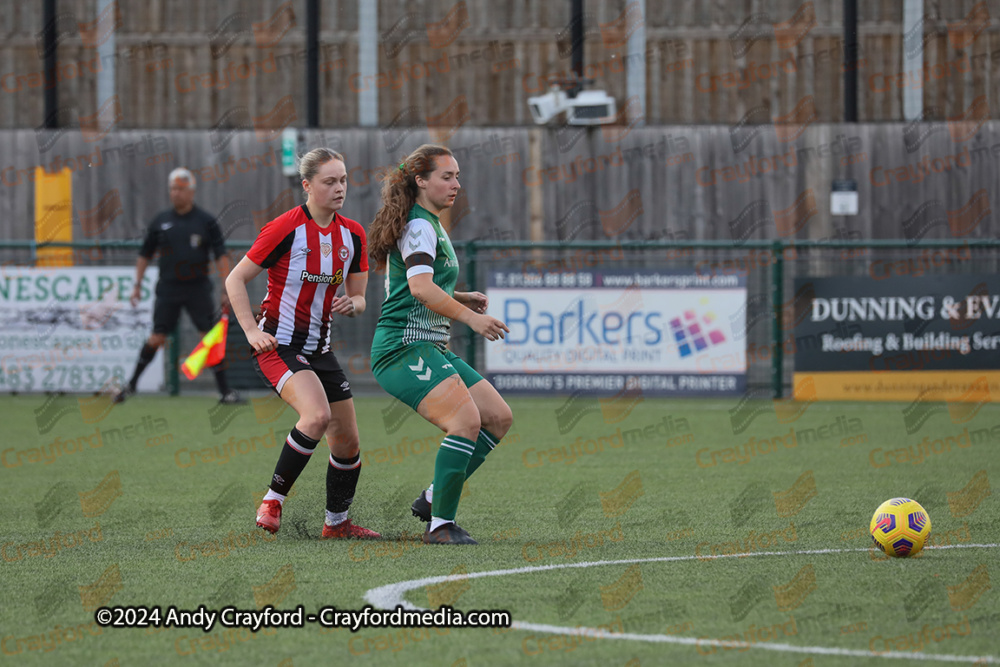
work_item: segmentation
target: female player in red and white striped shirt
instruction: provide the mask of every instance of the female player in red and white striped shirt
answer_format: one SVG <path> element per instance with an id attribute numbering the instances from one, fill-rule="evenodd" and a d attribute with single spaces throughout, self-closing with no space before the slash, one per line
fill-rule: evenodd
<path id="1" fill-rule="evenodd" d="M 359 436 L 350 385 L 330 347 L 330 326 L 333 315 L 352 317 L 365 311 L 368 262 L 365 232 L 359 224 L 336 213 L 343 206 L 348 181 L 343 156 L 329 149 L 318 147 L 301 158 L 299 171 L 308 201 L 265 224 L 249 251 L 225 280 L 231 306 L 254 352 L 253 366 L 265 380 L 300 416 L 285 442 L 267 492 L 257 514 L 257 525 L 274 534 L 279 528 L 283 502 L 324 434 L 331 450 L 327 470 L 327 496 L 323 538 L 378 538 L 380 534 L 354 524 L 347 518 L 360 472 Z M 266 268 L 269 281 L 259 323 L 254 319 L 245 285 Z M 346 293 L 335 296 L 341 283 Z"/>

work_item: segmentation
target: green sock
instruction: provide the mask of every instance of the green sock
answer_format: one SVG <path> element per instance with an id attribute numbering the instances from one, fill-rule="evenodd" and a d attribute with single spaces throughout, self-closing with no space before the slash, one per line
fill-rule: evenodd
<path id="1" fill-rule="evenodd" d="M 486 457 L 498 444 L 498 439 L 485 429 L 481 429 L 478 435 L 474 451 L 469 461 L 466 471 L 466 480 L 481 466 Z"/>
<path id="2" fill-rule="evenodd" d="M 444 438 L 436 456 L 434 480 L 433 484 L 432 517 L 454 521 L 470 459 L 476 448 L 476 443 L 462 437 L 449 435 Z"/>

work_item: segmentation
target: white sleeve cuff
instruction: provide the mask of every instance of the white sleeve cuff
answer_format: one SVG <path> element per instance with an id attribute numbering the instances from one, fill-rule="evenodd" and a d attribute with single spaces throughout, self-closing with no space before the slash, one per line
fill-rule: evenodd
<path id="1" fill-rule="evenodd" d="M 417 265 L 407 269 L 406 275 L 407 279 L 411 278 L 414 276 L 426 273 L 433 274 L 433 267 L 428 265 Z"/>

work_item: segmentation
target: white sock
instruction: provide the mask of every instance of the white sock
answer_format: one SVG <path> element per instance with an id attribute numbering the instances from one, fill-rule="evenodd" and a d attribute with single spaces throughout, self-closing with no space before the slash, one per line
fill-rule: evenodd
<path id="1" fill-rule="evenodd" d="M 285 501 L 286 497 L 285 495 L 279 494 L 269 488 L 263 499 L 264 500 L 278 500 L 281 504 Z"/>
<path id="2" fill-rule="evenodd" d="M 454 521 L 432 516 L 429 531 L 432 532 L 441 526 L 450 523 L 454 523 Z"/>
<path id="3" fill-rule="evenodd" d="M 347 511 L 336 513 L 326 510 L 326 516 L 325 523 L 330 526 L 334 526 L 338 525 L 346 520 L 348 512 Z"/>
<path id="4" fill-rule="evenodd" d="M 431 483 L 425 492 L 425 495 L 428 502 L 432 503 L 433 497 L 433 483 Z"/>

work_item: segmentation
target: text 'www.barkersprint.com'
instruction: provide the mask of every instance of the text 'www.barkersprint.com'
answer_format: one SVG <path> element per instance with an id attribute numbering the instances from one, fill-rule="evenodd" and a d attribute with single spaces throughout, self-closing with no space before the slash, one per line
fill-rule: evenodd
<path id="1" fill-rule="evenodd" d="M 224 627 L 249 629 L 254 632 L 264 628 L 297 628 L 312 624 L 330 628 L 347 628 L 354 632 L 364 628 L 405 627 L 511 627 L 511 612 L 504 610 L 472 610 L 468 612 L 459 612 L 448 606 L 441 606 L 436 611 L 404 609 L 401 605 L 392 610 L 380 610 L 368 605 L 359 610 L 347 610 L 324 606 L 313 613 L 307 613 L 302 605 L 293 609 L 279 610 L 270 606 L 257 610 L 242 610 L 232 606 L 212 611 L 203 605 L 193 610 L 184 610 L 171 606 L 164 609 L 158 606 L 127 606 L 103 607 L 96 610 L 94 618 L 100 627 L 156 627 L 199 628 L 208 633 L 218 624 Z"/>

